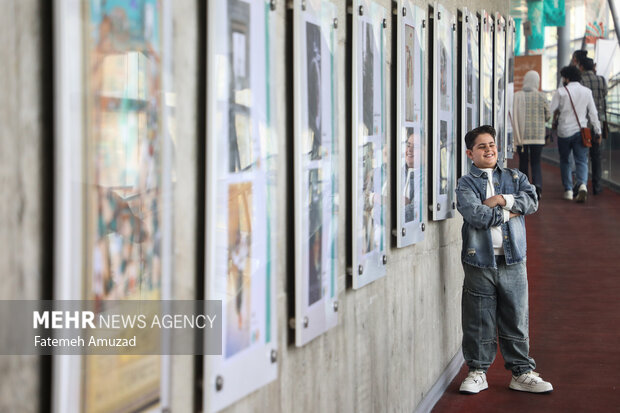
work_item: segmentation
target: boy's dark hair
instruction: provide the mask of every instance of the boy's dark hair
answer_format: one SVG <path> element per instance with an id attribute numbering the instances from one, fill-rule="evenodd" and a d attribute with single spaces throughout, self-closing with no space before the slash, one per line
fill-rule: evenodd
<path id="1" fill-rule="evenodd" d="M 570 82 L 576 81 L 577 82 L 581 80 L 581 76 L 580 72 L 578 68 L 574 66 L 564 66 L 560 71 L 560 75 L 565 78 Z"/>
<path id="2" fill-rule="evenodd" d="M 584 59 L 588 58 L 587 57 L 587 50 L 575 50 L 572 57 L 576 60 L 578 64 L 582 64 Z"/>
<path id="3" fill-rule="evenodd" d="M 473 148 L 475 140 L 479 135 L 486 134 L 490 134 L 495 141 L 496 132 L 492 125 L 482 125 L 468 132 L 465 136 L 465 142 L 467 149 L 471 150 Z"/>
<path id="4" fill-rule="evenodd" d="M 594 63 L 593 59 L 589 58 L 586 58 L 582 60 L 580 64 L 584 71 L 590 71 L 594 70 Z"/>

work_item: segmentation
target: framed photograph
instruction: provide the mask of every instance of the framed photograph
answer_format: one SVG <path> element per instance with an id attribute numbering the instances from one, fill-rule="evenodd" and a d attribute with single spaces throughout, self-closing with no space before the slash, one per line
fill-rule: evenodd
<path id="1" fill-rule="evenodd" d="M 506 38 L 507 64 L 506 75 L 507 80 L 506 89 L 506 111 L 507 115 L 506 124 L 506 159 L 513 159 L 515 150 L 516 150 L 513 137 L 513 129 L 514 121 L 512 113 L 513 111 L 514 84 L 515 52 L 515 41 L 516 29 L 515 22 L 510 16 L 507 21 Z"/>
<path id="2" fill-rule="evenodd" d="M 479 50 L 480 28 L 478 19 L 475 14 L 464 7 L 462 11 L 461 34 L 461 103 L 460 123 L 461 127 L 460 134 L 460 144 L 461 150 L 459 151 L 460 177 L 468 173 L 471 161 L 466 155 L 466 147 L 464 139 L 467 132 L 480 125 L 479 109 L 480 107 L 480 70 L 479 63 L 480 52 Z"/>
<path id="3" fill-rule="evenodd" d="M 217 412 L 277 378 L 277 365 L 275 247 L 277 243 L 275 225 L 277 210 L 275 199 L 276 186 L 273 147 L 267 143 L 278 140 L 271 125 L 271 99 L 269 63 L 270 21 L 269 3 L 265 1 L 232 0 L 225 2 L 209 2 L 207 12 L 208 23 L 207 44 L 207 166 L 206 199 L 207 211 L 206 268 L 205 299 L 222 301 L 222 355 L 204 357 L 204 411 Z"/>
<path id="4" fill-rule="evenodd" d="M 169 124 L 172 120 L 171 104 L 164 98 L 174 92 L 170 81 L 172 62 L 171 39 L 172 12 L 170 1 L 144 0 L 136 4 L 92 1 L 56 2 L 54 6 L 55 48 L 55 135 L 57 139 L 55 151 L 55 228 L 55 271 L 54 300 L 93 300 L 98 309 L 104 308 L 106 300 L 153 300 L 170 299 L 172 243 L 171 208 L 165 200 L 172 197 L 172 138 Z M 86 356 L 54 356 L 52 410 L 56 412 L 101 411 L 128 411 L 156 405 L 163 409 L 168 409 L 169 377 L 161 372 L 169 369 L 169 356 L 90 355 Z"/>
<path id="5" fill-rule="evenodd" d="M 295 240 L 295 342 L 298 347 L 303 345 L 337 324 L 337 297 L 338 255 L 337 229 L 339 199 L 338 182 L 340 178 L 337 125 L 337 111 L 333 104 L 337 99 L 337 79 L 335 67 L 336 7 L 329 2 L 304 2 L 298 0 L 294 2 L 293 17 L 294 45 L 294 117 Z"/>
<path id="6" fill-rule="evenodd" d="M 386 236 L 385 221 L 387 209 L 387 189 L 389 180 L 387 172 L 388 150 L 386 138 L 385 88 L 387 71 L 385 57 L 386 46 L 387 10 L 372 1 L 366 0 L 355 0 L 353 4 L 352 33 L 353 44 L 352 57 L 352 130 L 351 142 L 352 176 L 351 189 L 352 193 L 351 210 L 352 221 L 350 238 L 352 243 L 351 266 L 349 271 L 352 277 L 352 287 L 357 289 L 385 275 L 386 253 Z"/>
<path id="7" fill-rule="evenodd" d="M 426 139 L 426 115 L 425 110 L 427 94 L 424 77 L 424 58 L 426 50 L 426 11 L 407 0 L 401 0 L 398 5 L 396 55 L 396 124 L 394 129 L 396 133 L 396 188 L 394 195 L 396 210 L 395 228 L 392 233 L 396 236 L 397 247 L 402 247 L 423 241 L 426 223 L 424 182 L 426 163 L 425 143 Z"/>
<path id="8" fill-rule="evenodd" d="M 506 109 L 506 86 L 507 82 L 506 73 L 506 20 L 498 13 L 496 12 L 494 29 L 495 45 L 495 73 L 494 77 L 495 103 L 494 126 L 496 130 L 496 142 L 498 149 L 498 164 L 506 167 L 506 120 L 507 116 Z"/>
<path id="9" fill-rule="evenodd" d="M 456 207 L 456 200 L 455 196 L 456 178 L 457 129 L 456 118 L 457 112 L 456 103 L 457 45 L 456 16 L 439 3 L 435 3 L 433 10 L 433 48 L 432 71 L 433 95 L 432 124 L 433 134 L 431 179 L 432 185 L 430 189 L 432 220 L 441 220 L 454 217 Z"/>
<path id="10" fill-rule="evenodd" d="M 494 78 L 493 31 L 493 20 L 490 14 L 483 10 L 480 13 L 480 90 L 481 94 L 480 103 L 480 125 L 494 125 L 493 115 L 494 117 Z"/>

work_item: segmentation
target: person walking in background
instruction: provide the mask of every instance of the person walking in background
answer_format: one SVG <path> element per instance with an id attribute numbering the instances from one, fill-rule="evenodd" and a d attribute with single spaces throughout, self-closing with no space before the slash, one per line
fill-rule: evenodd
<path id="1" fill-rule="evenodd" d="M 545 144 L 545 123 L 551 118 L 547 98 L 539 91 L 540 77 L 538 72 L 532 70 L 525 73 L 522 90 L 515 92 L 513 106 L 514 139 L 519 157 L 519 170 L 525 174 L 535 186 L 538 199 L 542 197 L 542 180 L 541 157 L 542 151 Z M 532 172 L 528 174 L 530 163 Z"/>
<path id="2" fill-rule="evenodd" d="M 575 50 L 572 55 L 571 60 L 569 65 L 572 66 L 578 66 L 579 63 L 582 59 L 587 58 L 587 50 L 583 50 L 579 49 L 580 50 Z"/>
<path id="3" fill-rule="evenodd" d="M 597 110 L 599 123 L 603 124 L 606 120 L 606 98 L 608 90 L 606 82 L 604 77 L 596 75 L 594 71 L 594 61 L 590 58 L 585 57 L 579 60 L 578 67 L 581 72 L 581 84 L 591 90 L 593 99 Z M 600 134 L 592 138 L 592 146 L 589 150 L 592 173 L 592 184 L 593 194 L 596 195 L 603 191 L 601 182 L 602 174 L 600 148 L 602 139 Z M 594 128 L 590 122 L 587 127 Z"/>
<path id="4" fill-rule="evenodd" d="M 473 163 L 468 174 L 459 179 L 456 191 L 457 199 L 457 208 L 463 217 L 461 259 L 465 275 L 462 296 L 462 351 L 470 372 L 460 386 L 460 393 L 475 394 L 488 388 L 486 372 L 496 357 L 498 340 L 505 363 L 505 368 L 513 372 L 509 388 L 515 390 L 536 393 L 550 393 L 554 387 L 534 372 L 537 363 L 529 355 L 529 343 L 528 286 L 526 260 L 525 216 L 538 211 L 538 200 L 534 187 L 520 171 L 501 167 L 498 163 L 498 153 L 495 141 L 496 132 L 492 126 L 484 125 L 470 131 L 465 135 L 466 153 Z"/>
<path id="5" fill-rule="evenodd" d="M 578 193 L 574 199 L 578 202 L 585 202 L 587 197 L 588 163 L 587 159 L 588 149 L 582 142 L 580 128 L 586 126 L 588 118 L 593 126 L 595 135 L 600 135 L 601 130 L 596 107 L 590 90 L 579 83 L 581 77 L 579 69 L 574 66 L 566 66 L 560 70 L 563 86 L 557 89 L 553 96 L 550 109 L 552 113 L 559 109 L 558 132 L 558 146 L 560 157 L 560 165 L 562 184 L 564 188 L 564 199 L 573 201 L 573 182 L 569 158 L 571 151 L 575 159 L 576 169 L 576 185 L 578 189 Z"/>

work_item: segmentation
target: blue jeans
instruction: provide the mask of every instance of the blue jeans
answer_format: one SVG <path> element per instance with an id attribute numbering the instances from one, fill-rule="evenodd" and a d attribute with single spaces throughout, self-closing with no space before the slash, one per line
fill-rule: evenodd
<path id="1" fill-rule="evenodd" d="M 505 368 L 512 371 L 513 375 L 517 376 L 535 369 L 536 363 L 529 355 L 529 340 L 528 287 L 526 265 L 525 261 L 511 265 L 506 264 L 503 256 L 496 256 L 497 268 L 479 268 L 463 263 L 465 275 L 462 298 L 463 355 L 470 370 L 480 369 L 486 372 L 494 360 L 497 352 L 497 337 L 505 363 Z"/>
<path id="2" fill-rule="evenodd" d="M 571 168 L 569 161 L 569 156 L 572 150 L 576 166 L 576 173 L 577 187 L 581 184 L 587 185 L 588 177 L 588 153 L 589 149 L 583 145 L 580 132 L 566 138 L 558 137 L 558 146 L 560 157 L 560 166 L 562 183 L 565 191 L 572 190 L 573 186 Z"/>

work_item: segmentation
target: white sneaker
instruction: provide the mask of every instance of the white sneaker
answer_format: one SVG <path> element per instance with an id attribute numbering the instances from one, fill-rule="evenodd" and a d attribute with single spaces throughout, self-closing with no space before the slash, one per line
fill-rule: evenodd
<path id="1" fill-rule="evenodd" d="M 464 380 L 461 385 L 459 391 L 465 394 L 476 394 L 483 390 L 486 390 L 488 387 L 488 383 L 486 379 L 486 375 L 484 371 L 480 370 L 472 370 Z"/>
<path id="2" fill-rule="evenodd" d="M 514 390 L 535 393 L 550 393 L 553 389 L 551 383 L 545 381 L 540 377 L 539 373 L 532 371 L 519 375 L 518 377 L 512 376 L 511 382 L 509 388 Z"/>
<path id="3" fill-rule="evenodd" d="M 577 203 L 578 202 L 581 203 L 586 201 L 587 199 L 587 188 L 585 184 L 581 184 L 579 187 L 578 193 L 575 199 Z"/>
<path id="4" fill-rule="evenodd" d="M 573 192 L 572 190 L 568 190 L 564 192 L 563 198 L 566 200 L 572 201 L 573 199 Z"/>

